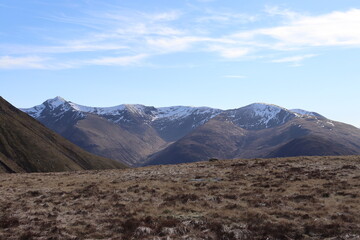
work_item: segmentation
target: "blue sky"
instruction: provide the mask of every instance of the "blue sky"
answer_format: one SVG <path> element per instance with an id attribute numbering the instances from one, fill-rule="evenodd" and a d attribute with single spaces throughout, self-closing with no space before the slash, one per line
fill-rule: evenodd
<path id="1" fill-rule="evenodd" d="M 270 103 L 289 108 L 300 108 L 318 112 L 332 119 L 349 123 L 360 128 L 360 103 L 359 99 L 360 85 L 360 2 L 356 0 L 296 0 L 292 1 L 276 0 L 259 1 L 229 0 L 116 0 L 64 0 L 60 1 L 40 0 L 1 0 L 0 8 L 0 95 L 18 107 L 31 107 L 56 96 L 84 105 L 97 106 L 112 106 L 124 103 L 136 103 L 155 106 L 185 105 L 214 107 L 223 109 L 238 108 L 254 102 Z"/>

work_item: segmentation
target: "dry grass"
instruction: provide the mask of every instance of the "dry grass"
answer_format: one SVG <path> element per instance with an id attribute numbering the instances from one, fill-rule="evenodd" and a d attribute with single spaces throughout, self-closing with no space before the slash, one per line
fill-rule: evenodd
<path id="1" fill-rule="evenodd" d="M 156 166 L 137 169 L 38 174 L 0 174 L 0 239 L 167 239 L 331 239 L 360 239 L 360 157 L 299 157 L 301 158 L 239 160 L 206 162 L 169 166 Z"/>

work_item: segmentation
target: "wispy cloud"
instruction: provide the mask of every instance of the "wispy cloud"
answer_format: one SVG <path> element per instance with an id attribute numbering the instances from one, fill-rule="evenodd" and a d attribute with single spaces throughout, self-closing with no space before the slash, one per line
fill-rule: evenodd
<path id="1" fill-rule="evenodd" d="M 17 57 L 7 56 L 3 56 L 1 57 L 0 58 L 0 68 L 5 69 L 46 69 L 46 62 L 50 59 L 36 56 L 29 56 Z"/>
<path id="2" fill-rule="evenodd" d="M 298 66 L 305 59 L 317 56 L 316 49 L 323 47 L 360 47 L 360 9 L 352 9 L 345 11 L 337 11 L 320 15 L 310 15 L 276 7 L 265 7 L 264 11 L 254 15 L 245 13 L 221 10 L 216 11 L 207 9 L 196 14 L 189 13 L 184 10 L 172 10 L 160 12 L 142 12 L 129 9 L 115 9 L 83 12 L 79 18 L 62 14 L 57 16 L 46 17 L 48 20 L 64 23 L 81 29 L 81 35 L 46 39 L 47 44 L 38 45 L 12 44 L 0 41 L 0 68 L 18 68 L 55 69 L 93 65 L 120 66 L 135 66 L 146 61 L 151 61 L 152 57 L 182 52 L 215 53 L 218 58 L 230 61 L 252 57 L 268 55 L 269 62 L 278 63 L 291 63 Z M 281 19 L 272 26 L 263 28 L 259 22 L 252 27 L 245 24 L 257 21 L 266 21 L 277 17 Z M 280 53 L 283 57 L 279 59 L 272 59 L 273 53 Z M 299 54 L 299 49 L 314 52 L 314 54 Z"/>
<path id="3" fill-rule="evenodd" d="M 82 63 L 85 65 L 95 65 L 114 66 L 128 66 L 137 64 L 147 57 L 147 55 L 145 54 L 138 54 L 140 55 L 130 56 L 110 57 L 106 57 L 90 60 Z"/>
<path id="4" fill-rule="evenodd" d="M 284 9 L 277 6 L 265 6 L 264 12 L 271 16 L 280 16 L 284 17 L 288 19 L 294 19 L 298 17 L 300 17 L 303 15 L 289 9 Z"/>
<path id="5" fill-rule="evenodd" d="M 212 23 L 212 24 L 216 23 L 221 24 L 227 24 L 231 23 L 232 24 L 236 24 L 238 23 L 243 24 L 251 22 L 255 22 L 258 18 L 258 16 L 249 14 L 226 11 L 223 12 L 219 11 L 210 11 L 208 10 L 205 15 L 197 18 L 196 21 L 202 23 L 208 24 Z"/>
<path id="6" fill-rule="evenodd" d="M 239 47 L 230 46 L 228 45 L 223 46 L 221 45 L 213 45 L 209 47 L 209 51 L 217 52 L 218 54 L 224 58 L 229 59 L 237 59 L 245 56 L 248 55 L 251 50 L 248 48 L 239 46 Z"/>
<path id="7" fill-rule="evenodd" d="M 224 76 L 223 77 L 223 78 L 238 79 L 243 79 L 247 77 L 243 75 L 226 75 Z"/>
<path id="8" fill-rule="evenodd" d="M 55 59 L 36 56 L 28 56 L 18 57 L 4 56 L 0 57 L 0 69 L 30 69 L 55 70 L 64 69 L 79 68 L 79 67 L 96 65 L 103 66 L 135 66 L 140 64 L 148 56 L 145 54 L 139 54 L 137 55 L 129 56 L 107 57 L 103 57 L 91 59 L 79 59 L 73 60 L 67 59 L 60 62 Z"/>
<path id="9" fill-rule="evenodd" d="M 266 36 L 272 39 L 275 43 L 277 47 L 286 49 L 287 48 L 321 47 L 328 46 L 347 46 L 360 47 L 360 29 L 356 26 L 360 26 L 360 9 L 352 9 L 344 12 L 333 12 L 328 14 L 317 16 L 305 16 L 299 15 L 286 24 L 279 26 L 270 28 L 258 29 L 252 32 L 252 37 L 256 39 L 262 36 Z"/>
<path id="10" fill-rule="evenodd" d="M 301 66 L 302 61 L 306 60 L 304 59 L 312 58 L 318 56 L 318 54 L 307 54 L 305 55 L 301 55 L 286 57 L 278 59 L 273 60 L 270 62 L 277 63 L 291 63 L 293 67 L 294 66 Z"/>
<path id="11" fill-rule="evenodd" d="M 72 42 L 70 41 L 61 45 L 45 46 L 23 45 L 7 45 L 9 44 L 0 45 L 0 52 L 6 52 L 9 54 L 55 54 L 70 53 L 93 52 L 100 52 L 120 50 L 128 49 L 128 47 L 121 44 L 112 44 L 110 43 L 101 45 L 99 44 L 83 42 Z"/>

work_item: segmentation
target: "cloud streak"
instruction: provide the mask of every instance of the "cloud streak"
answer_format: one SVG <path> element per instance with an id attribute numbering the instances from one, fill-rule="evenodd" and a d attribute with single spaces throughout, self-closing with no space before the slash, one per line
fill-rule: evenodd
<path id="1" fill-rule="evenodd" d="M 146 58 L 148 56 L 145 54 L 138 54 L 140 55 L 130 56 L 111 57 L 107 57 L 95 59 L 84 62 L 82 63 L 85 65 L 94 65 L 113 66 L 129 66 L 138 64 L 140 62 Z"/>
<path id="2" fill-rule="evenodd" d="M 291 66 L 297 67 L 302 65 L 301 64 L 305 59 L 312 58 L 318 56 L 317 54 L 304 54 L 306 55 L 301 55 L 286 57 L 278 59 L 275 59 L 270 62 L 277 63 L 291 63 Z"/>
<path id="3" fill-rule="evenodd" d="M 298 65 L 305 59 L 317 56 L 316 49 L 325 47 L 330 48 L 349 47 L 360 48 L 360 9 L 352 9 L 345 11 L 336 11 L 321 15 L 307 15 L 276 7 L 266 7 L 263 16 L 225 11 L 207 11 L 191 14 L 185 11 L 173 10 L 155 13 L 134 11 L 130 9 L 93 12 L 77 17 L 63 15 L 51 17 L 51 21 L 60 22 L 79 28 L 87 34 L 83 37 L 65 37 L 54 40 L 40 46 L 33 45 L 0 43 L 0 68 L 5 69 L 23 68 L 42 69 L 55 69 L 79 67 L 90 65 L 113 66 L 135 66 L 145 61 L 151 61 L 152 56 L 160 56 L 182 52 L 188 52 L 202 54 L 211 54 L 219 59 L 224 59 L 232 61 L 249 57 L 271 56 L 278 52 L 285 56 L 280 59 L 269 59 L 273 63 L 290 63 Z M 248 23 L 262 20 L 266 22 L 269 18 L 280 18 L 276 25 L 267 27 L 247 27 Z M 315 52 L 314 54 L 298 54 L 300 49 Z"/>
<path id="4" fill-rule="evenodd" d="M 236 79 L 242 79 L 246 78 L 246 76 L 240 75 L 227 75 L 223 76 L 223 78 Z"/>
<path id="5" fill-rule="evenodd" d="M 278 63 L 283 63 L 296 62 L 300 62 L 308 58 L 310 58 L 318 56 L 319 55 L 313 54 L 306 54 L 308 55 L 303 55 L 287 57 L 279 59 L 274 60 L 271 62 Z"/>
<path id="6" fill-rule="evenodd" d="M 0 59 L 0 68 L 3 69 L 45 69 L 47 68 L 46 63 L 49 59 L 36 56 L 25 56 L 19 57 L 5 56 L 1 56 Z"/>

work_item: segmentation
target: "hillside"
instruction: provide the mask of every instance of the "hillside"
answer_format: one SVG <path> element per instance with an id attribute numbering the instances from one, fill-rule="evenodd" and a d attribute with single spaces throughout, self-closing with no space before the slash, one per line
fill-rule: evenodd
<path id="1" fill-rule="evenodd" d="M 255 104 L 242 108 L 223 112 L 189 134 L 182 138 L 163 150 L 148 157 L 147 165 L 166 164 L 175 164 L 183 162 L 203 161 L 212 158 L 226 159 L 241 158 L 262 158 L 296 156 L 356 155 L 360 153 L 360 129 L 344 123 L 332 121 L 318 114 L 306 115 L 299 115 L 293 112 L 276 106 Z"/>
<path id="2" fill-rule="evenodd" d="M 313 240 L 332 239 L 355 240 L 360 238 L 360 217 L 359 178 L 360 157 L 349 156 L 347 157 L 303 157 L 276 159 L 244 159 L 175 165 L 159 166 L 120 170 L 89 171 L 72 173 L 22 174 L 0 174 L 0 239 L 14 240 L 23 239 L 140 239 L 192 239 L 223 240 L 302 239 Z"/>
<path id="3" fill-rule="evenodd" d="M 344 145 L 340 144 L 335 141 L 326 139 L 316 136 L 303 136 L 305 137 L 296 138 L 275 150 L 275 151 L 266 156 L 268 157 L 274 157 L 297 156 L 326 156 L 347 155 L 354 155 L 360 153 Z"/>
<path id="4" fill-rule="evenodd" d="M 47 128 L 23 112 L 17 109 L 0 97 L 0 172 L 44 172 L 67 171 L 78 170 L 101 169 L 125 168 L 125 165 L 115 161 L 93 155 L 83 150 Z"/>

